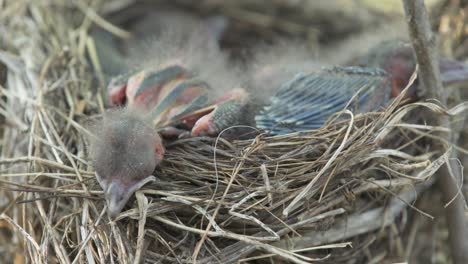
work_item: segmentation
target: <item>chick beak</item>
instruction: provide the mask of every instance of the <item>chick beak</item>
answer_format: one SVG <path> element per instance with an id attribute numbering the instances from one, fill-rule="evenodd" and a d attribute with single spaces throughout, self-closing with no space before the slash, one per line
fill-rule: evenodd
<path id="1" fill-rule="evenodd" d="M 107 203 L 108 209 L 108 213 L 112 220 L 117 217 L 133 194 L 147 183 L 157 179 L 152 175 L 150 175 L 130 186 L 126 186 L 121 183 L 116 181 L 112 181 L 108 186 L 105 192 L 105 198 Z"/>
<path id="2" fill-rule="evenodd" d="M 130 197 L 133 193 L 127 188 L 116 182 L 111 182 L 107 189 L 105 193 L 105 198 L 107 203 L 109 216 L 113 219 L 115 219 L 120 212 L 121 212 L 125 205 L 128 201 Z"/>

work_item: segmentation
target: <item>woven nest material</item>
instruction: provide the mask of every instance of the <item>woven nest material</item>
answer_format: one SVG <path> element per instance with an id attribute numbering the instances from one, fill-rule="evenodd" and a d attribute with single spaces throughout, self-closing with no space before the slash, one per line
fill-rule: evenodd
<path id="1" fill-rule="evenodd" d="M 427 110 L 432 114 L 459 114 L 463 107 L 446 110 L 434 103 L 419 103 L 398 107 L 400 97 L 384 111 L 355 115 L 348 111 L 336 113 L 322 129 L 271 137 L 263 134 L 247 140 L 229 140 L 222 138 L 191 138 L 168 143 L 166 158 L 156 172 L 157 180 L 140 189 L 115 222 L 108 218 L 102 191 L 97 183 L 88 159 L 86 138 L 89 133 L 82 124 L 90 116 L 103 111 L 102 84 L 98 85 L 84 55 L 90 47 L 87 33 L 93 22 L 109 27 L 91 8 L 78 1 L 66 6 L 60 1 L 7 1 L 0 32 L 6 37 L 6 44 L 0 52 L 6 79 L 1 88 L 4 125 L 1 164 L 0 236 L 2 241 L 12 241 L 8 245 L 1 243 L 1 254 L 20 260 L 25 258 L 34 263 L 122 263 L 139 262 L 188 263 L 196 256 L 199 263 L 226 263 L 244 260 L 265 260 L 279 258 L 297 263 L 321 262 L 332 263 L 377 259 L 391 254 L 388 250 L 396 240 L 388 239 L 402 231 L 407 213 L 412 212 L 431 217 L 411 204 L 419 193 L 431 183 L 434 172 L 445 163 L 448 154 L 435 151 L 428 142 L 439 139 L 437 134 L 449 129 L 425 124 L 420 119 L 410 118 L 415 111 Z"/>

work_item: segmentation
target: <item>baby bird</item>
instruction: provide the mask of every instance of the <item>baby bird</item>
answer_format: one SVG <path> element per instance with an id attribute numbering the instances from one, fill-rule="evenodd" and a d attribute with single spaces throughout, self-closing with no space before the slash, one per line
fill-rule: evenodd
<path id="1" fill-rule="evenodd" d="M 401 93 L 402 90 L 408 82 L 416 67 L 416 62 L 411 44 L 396 40 L 387 40 L 372 48 L 365 56 L 356 59 L 350 62 L 349 65 L 357 65 L 369 67 L 377 67 L 386 71 L 389 75 L 392 87 L 391 92 L 391 96 L 394 97 Z M 468 64 L 463 62 L 445 58 L 439 58 L 439 64 L 442 82 L 444 85 L 455 83 L 466 82 L 468 79 Z M 417 89 L 418 81 L 411 87 L 406 95 L 409 99 L 413 101 L 417 99 Z"/>
<path id="2" fill-rule="evenodd" d="M 91 150 L 98 180 L 105 193 L 109 215 L 114 218 L 119 214 L 135 191 L 154 178 L 153 172 L 164 157 L 165 149 L 163 142 L 169 138 L 175 139 L 190 136 L 215 136 L 224 129 L 231 126 L 245 124 L 253 125 L 269 134 L 273 135 L 320 128 L 330 116 L 346 107 L 356 113 L 376 110 L 389 104 L 391 98 L 397 95 L 405 86 L 414 69 L 414 61 L 411 55 L 397 52 L 390 56 L 368 56 L 367 61 L 375 68 L 355 67 L 335 67 L 313 72 L 308 63 L 302 63 L 303 68 L 292 65 L 266 65 L 244 73 L 250 76 L 247 82 L 231 77 L 237 71 L 226 66 L 221 53 L 213 46 L 183 46 L 158 48 L 166 51 L 166 56 L 158 58 L 159 63 L 128 75 L 123 75 L 112 80 L 109 85 L 109 97 L 112 104 L 122 108 L 105 113 L 102 122 L 96 126 L 96 139 Z M 271 97 L 259 103 L 258 96 L 253 100 L 250 92 L 263 85 L 279 87 Z M 250 90 L 244 89 L 239 83 L 250 84 Z M 458 73 L 462 72 L 461 67 L 454 67 Z M 415 99 L 415 94 L 410 94 L 411 99 Z"/>
<path id="3" fill-rule="evenodd" d="M 144 115 L 133 110 L 121 109 L 115 109 L 105 113 L 101 123 L 98 127 L 97 133 L 99 137 L 94 140 L 92 147 L 92 155 L 97 178 L 100 185 L 103 189 L 108 207 L 108 212 L 111 217 L 117 216 L 123 208 L 130 197 L 134 192 L 142 187 L 145 183 L 154 178 L 152 174 L 155 168 L 163 158 L 165 149 L 157 132 L 151 125 L 150 121 L 144 119 Z"/>

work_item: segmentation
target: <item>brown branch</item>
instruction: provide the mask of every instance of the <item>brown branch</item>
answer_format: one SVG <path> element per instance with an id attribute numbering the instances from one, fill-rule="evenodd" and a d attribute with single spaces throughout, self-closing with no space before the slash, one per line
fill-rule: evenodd
<path id="1" fill-rule="evenodd" d="M 438 53 L 435 47 L 435 39 L 431 31 L 429 19 L 423 0 L 403 0 L 404 7 L 411 40 L 419 67 L 419 75 L 420 81 L 425 90 L 427 97 L 437 99 L 445 106 L 447 102 L 447 97 L 443 89 L 440 76 L 438 57 Z M 449 234 L 450 247 L 453 263 L 468 263 L 468 233 L 464 213 L 464 201 L 463 196 L 459 195 L 446 209 L 446 215 Z M 444 166 L 439 171 L 437 184 L 445 201 L 449 201 L 458 194 L 457 184 L 451 177 L 448 167 Z M 447 117 L 440 117 L 437 121 L 439 126 L 450 127 L 449 121 Z M 449 134 L 446 138 L 449 142 L 452 138 Z M 446 147 L 439 143 L 435 144 L 439 144 L 441 149 Z"/>

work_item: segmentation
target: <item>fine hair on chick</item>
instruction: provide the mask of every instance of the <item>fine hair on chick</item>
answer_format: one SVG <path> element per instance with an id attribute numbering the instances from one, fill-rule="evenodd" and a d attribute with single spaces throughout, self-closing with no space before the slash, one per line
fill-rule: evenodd
<path id="1" fill-rule="evenodd" d="M 223 23 L 213 18 L 210 23 L 191 18 L 175 19 L 178 17 L 170 17 L 161 20 L 158 31 L 134 44 L 130 49 L 128 62 L 131 68 L 139 68 L 157 70 L 172 65 L 178 65 L 183 67 L 192 73 L 193 78 L 206 82 L 211 89 L 209 95 L 211 99 L 218 97 L 226 92 L 239 87 L 245 82 L 240 68 L 229 62 L 226 53 L 222 52 L 219 46 L 218 42 L 220 31 L 219 26 L 215 23 Z"/>

